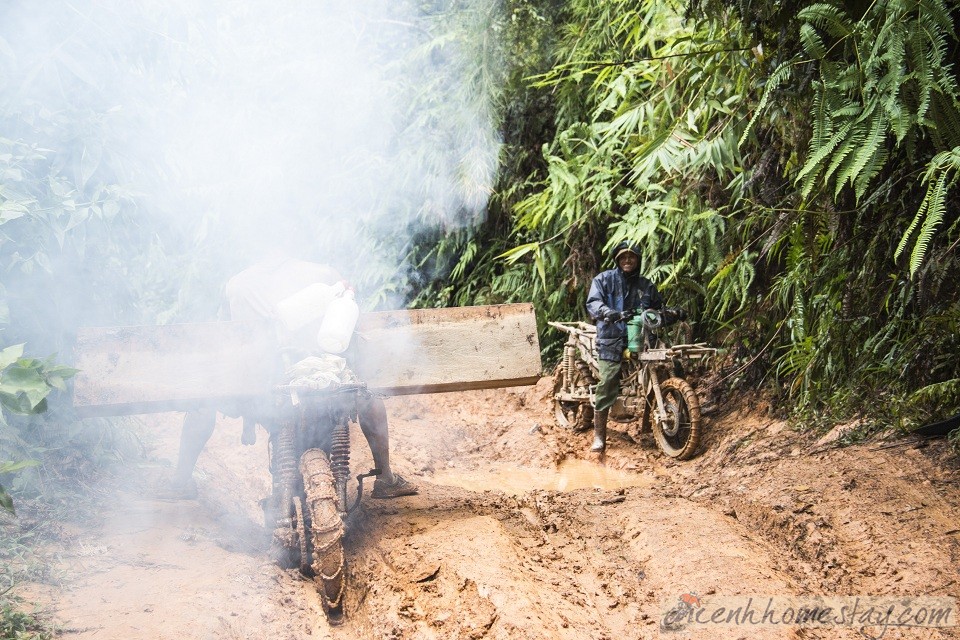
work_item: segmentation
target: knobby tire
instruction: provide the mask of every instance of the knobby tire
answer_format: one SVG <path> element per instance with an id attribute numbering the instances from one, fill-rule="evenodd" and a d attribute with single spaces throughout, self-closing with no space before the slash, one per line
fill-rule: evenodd
<path id="1" fill-rule="evenodd" d="M 342 620 L 344 598 L 346 591 L 346 565 L 343 543 L 344 526 L 335 489 L 333 476 L 326 453 L 319 449 L 308 449 L 301 458 L 300 468 L 304 483 L 307 512 L 310 523 L 310 545 L 312 554 L 311 569 L 327 616 L 331 623 L 337 624 Z"/>
<path id="2" fill-rule="evenodd" d="M 594 409 L 589 402 L 562 401 L 554 397 L 555 417 L 559 426 L 572 429 L 574 431 L 585 431 L 593 426 Z M 563 391 L 572 391 L 572 389 L 563 389 L 563 363 L 556 368 L 554 379 L 554 396 Z M 573 375 L 573 388 L 587 385 L 580 370 L 574 370 Z"/>
<path id="3" fill-rule="evenodd" d="M 702 424 L 699 401 L 695 391 L 689 383 L 680 378 L 672 377 L 661 383 L 661 392 L 668 415 L 668 423 L 666 430 L 652 410 L 652 429 L 659 448 L 668 456 L 686 461 L 694 456 L 699 445 L 702 432 Z"/>

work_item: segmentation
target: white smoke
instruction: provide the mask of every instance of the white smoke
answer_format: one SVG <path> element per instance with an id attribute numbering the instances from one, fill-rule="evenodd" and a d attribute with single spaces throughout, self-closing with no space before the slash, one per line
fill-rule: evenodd
<path id="1" fill-rule="evenodd" d="M 454 42 L 438 40 L 432 17 L 419 14 L 415 4 L 392 0 L 353 2 L 288 0 L 44 0 L 20 0 L 0 8 L 0 56 L 11 62 L 9 75 L 0 78 L 8 91 L 2 109 L 28 119 L 42 111 L 95 115 L 77 122 L 76 147 L 68 154 L 81 188 L 95 201 L 98 185 L 119 184 L 136 204 L 139 219 L 168 225 L 175 233 L 164 237 L 161 254 L 187 256 L 185 283 L 204 289 L 254 260 L 264 244 L 284 244 L 301 257 L 332 262 L 361 279 L 384 280 L 383 273 L 407 273 L 412 266 L 398 263 L 409 235 L 430 228 L 454 229 L 482 220 L 495 175 L 499 144 L 492 110 L 478 78 L 477 59 Z"/>
<path id="2" fill-rule="evenodd" d="M 495 176 L 499 147 L 494 115 L 470 46 L 447 38 L 417 3 L 395 0 L 0 0 L 0 319 L 9 300 L 10 325 L 0 324 L 0 346 L 26 340 L 28 351 L 44 356 L 63 347 L 59 338 L 79 325 L 113 325 L 210 319 L 219 304 L 218 293 L 229 276 L 259 258 L 264 248 L 284 246 L 299 257 L 332 263 L 357 282 L 396 291 L 399 304 L 416 266 L 403 263 L 404 247 L 418 231 L 456 229 L 482 220 Z M 127 521 L 127 514 L 106 514 L 107 520 Z"/>

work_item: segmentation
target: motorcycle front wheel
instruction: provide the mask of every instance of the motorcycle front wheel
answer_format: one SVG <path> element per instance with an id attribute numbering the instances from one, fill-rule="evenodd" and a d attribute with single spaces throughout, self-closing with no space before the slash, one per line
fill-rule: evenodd
<path id="1" fill-rule="evenodd" d="M 667 419 L 663 421 L 657 419 L 656 412 L 652 411 L 652 429 L 659 448 L 668 456 L 682 460 L 690 459 L 696 452 L 701 436 L 701 418 L 699 401 L 695 391 L 689 383 L 680 378 L 673 377 L 661 383 L 661 392 Z"/>

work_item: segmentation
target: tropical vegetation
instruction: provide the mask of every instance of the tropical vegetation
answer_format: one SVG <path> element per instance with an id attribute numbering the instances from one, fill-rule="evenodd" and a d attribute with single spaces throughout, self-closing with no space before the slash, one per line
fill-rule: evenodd
<path id="1" fill-rule="evenodd" d="M 353 158 L 365 192 L 386 184 L 396 188 L 357 207 L 344 263 L 369 305 L 439 306 L 534 301 L 540 321 L 583 317 L 583 297 L 592 275 L 610 264 L 605 252 L 624 239 L 642 247 L 642 270 L 695 318 L 698 337 L 726 347 L 722 385 L 772 392 L 782 410 L 831 420 L 866 414 L 877 424 L 902 426 L 960 406 L 960 216 L 960 104 L 957 0 L 878 0 L 865 2 L 507 0 L 392 3 L 386 20 L 368 20 L 368 41 L 389 43 L 364 51 L 393 102 L 387 144 L 362 148 Z M 175 3 L 144 2 L 128 10 L 125 24 L 103 23 L 100 5 L 77 2 L 51 16 L 33 53 L 25 54 L 1 39 L 0 164 L 0 394 L 6 419 L 0 425 L 0 481 L 42 453 L 30 437 L 46 402 L 65 386 L 70 335 L 79 325 L 185 321 L 214 318 L 222 282 L 244 261 L 236 250 L 250 221 L 210 206 L 205 185 L 194 185 L 189 198 L 157 197 L 144 184 L 172 191 L 177 171 L 159 154 L 129 154 L 131 148 L 162 146 L 166 112 L 154 110 L 158 90 L 174 100 L 224 79 L 210 37 L 225 38 L 223 25 L 252 15 L 253 8 L 232 8 L 219 22 Z M 328 233 L 331 220 L 293 198 L 261 193 L 280 174 L 258 165 L 248 191 L 230 201 L 269 210 L 272 198 L 297 212 L 293 220 L 318 256 L 345 241 Z M 241 32 L 226 44 L 261 59 L 282 60 Z M 258 28 L 289 28 L 291 16 L 272 10 L 255 15 Z M 82 12 L 101 36 L 83 41 L 70 16 Z M 559 338 L 542 325 L 545 367 L 557 356 Z M 109 77 L 138 78 L 117 105 Z M 252 132 L 240 142 L 274 160 L 277 153 Z M 225 85 L 252 89 L 263 76 L 227 76 Z M 73 422 L 65 410 L 47 412 L 43 421 Z M 159 132 L 132 145 L 130 132 Z M 165 34 L 141 27 L 158 22 L 170 28 Z"/>
<path id="2" fill-rule="evenodd" d="M 582 316 L 582 301 L 589 278 L 606 264 L 603 252 L 624 239 L 643 248 L 642 269 L 677 303 L 693 311 L 700 337 L 726 346 L 730 355 L 724 384 L 766 388 L 800 416 L 839 419 L 866 413 L 875 425 L 900 425 L 956 410 L 960 404 L 958 261 L 960 234 L 957 185 L 960 154 L 960 108 L 956 70 L 958 3 L 948 1 L 804 2 L 772 5 L 760 2 L 578 2 L 510 4 L 513 17 L 554 37 L 509 42 L 527 64 L 500 95 L 505 149 L 488 221 L 467 237 L 445 239 L 432 249 L 450 258 L 449 276 L 419 294 L 421 303 L 463 304 L 480 300 L 535 300 L 542 318 Z M 545 333 L 546 356 L 556 356 L 556 336 Z M 519 111 L 527 116 L 517 128 L 510 117 Z"/>

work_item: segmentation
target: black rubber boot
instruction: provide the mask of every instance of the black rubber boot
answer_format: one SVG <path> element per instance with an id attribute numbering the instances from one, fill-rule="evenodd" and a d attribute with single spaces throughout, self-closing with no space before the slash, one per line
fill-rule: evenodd
<path id="1" fill-rule="evenodd" d="M 596 410 L 594 416 L 594 440 L 590 451 L 600 453 L 605 452 L 606 442 L 606 429 L 608 414 L 609 410 Z"/>

